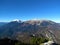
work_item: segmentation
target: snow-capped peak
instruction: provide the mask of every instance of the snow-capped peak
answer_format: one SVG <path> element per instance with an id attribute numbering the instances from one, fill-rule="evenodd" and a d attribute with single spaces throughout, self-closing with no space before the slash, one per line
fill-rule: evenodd
<path id="1" fill-rule="evenodd" d="M 12 21 L 19 21 L 19 19 L 15 19 Z"/>
<path id="2" fill-rule="evenodd" d="M 20 24 L 21 20 L 17 19 L 13 19 L 15 20 L 11 20 L 14 21 L 19 22 Z"/>

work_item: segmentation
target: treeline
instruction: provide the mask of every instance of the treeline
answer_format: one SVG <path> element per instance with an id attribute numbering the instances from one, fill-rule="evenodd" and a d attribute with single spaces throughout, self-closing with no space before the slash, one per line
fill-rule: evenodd
<path id="1" fill-rule="evenodd" d="M 32 37 L 30 41 L 30 43 L 25 43 L 17 40 L 7 39 L 9 38 L 0 39 L 0 45 L 40 45 L 40 44 L 48 41 L 48 39 L 44 38 L 40 38 Z"/>
<path id="2" fill-rule="evenodd" d="M 40 44 L 48 41 L 50 39 L 46 38 L 44 38 L 40 37 L 42 38 L 32 37 L 29 44 L 25 43 L 19 43 L 19 42 L 14 45 L 40 45 Z"/>
<path id="3" fill-rule="evenodd" d="M 48 42 L 50 40 L 48 38 L 44 38 L 40 37 L 42 38 L 32 37 L 30 41 L 30 43 L 25 43 L 17 40 L 7 39 L 9 38 L 0 39 L 0 45 L 40 45 L 41 43 Z M 54 44 L 52 45 L 56 45 L 58 44 Z"/>

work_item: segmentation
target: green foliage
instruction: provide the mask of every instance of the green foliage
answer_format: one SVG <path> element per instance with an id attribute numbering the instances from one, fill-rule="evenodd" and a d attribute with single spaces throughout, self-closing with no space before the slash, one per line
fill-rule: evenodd
<path id="1" fill-rule="evenodd" d="M 49 39 L 41 37 L 42 38 L 32 37 L 32 40 L 31 38 L 30 43 L 36 45 L 40 45 L 40 44 L 48 41 Z"/>
<path id="2" fill-rule="evenodd" d="M 29 44 L 19 42 L 14 45 L 40 45 L 40 44 L 48 41 L 50 39 L 41 37 L 40 38 L 34 37 L 32 37 Z"/>

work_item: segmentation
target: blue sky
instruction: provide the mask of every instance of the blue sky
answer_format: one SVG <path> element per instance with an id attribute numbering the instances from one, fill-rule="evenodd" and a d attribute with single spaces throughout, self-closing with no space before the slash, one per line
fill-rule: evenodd
<path id="1" fill-rule="evenodd" d="M 0 23 L 2 21 L 7 22 L 5 21 L 10 21 L 16 19 L 24 20 L 37 19 L 44 19 L 51 20 L 56 22 L 60 22 L 60 0 L 0 0 Z"/>

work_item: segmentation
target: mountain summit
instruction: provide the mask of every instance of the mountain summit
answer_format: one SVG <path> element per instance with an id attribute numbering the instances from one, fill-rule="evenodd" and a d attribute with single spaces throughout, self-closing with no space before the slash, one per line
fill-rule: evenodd
<path id="1" fill-rule="evenodd" d="M 22 22 L 22 21 L 18 19 L 15 19 L 10 22 L 18 22 L 18 23 Z"/>
<path id="2" fill-rule="evenodd" d="M 27 23 L 34 25 L 34 24 L 38 25 L 43 24 L 55 24 L 55 22 L 48 20 L 29 20 L 24 22 Z"/>

